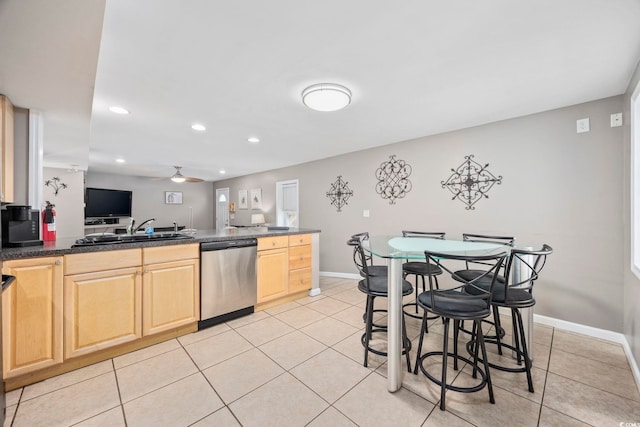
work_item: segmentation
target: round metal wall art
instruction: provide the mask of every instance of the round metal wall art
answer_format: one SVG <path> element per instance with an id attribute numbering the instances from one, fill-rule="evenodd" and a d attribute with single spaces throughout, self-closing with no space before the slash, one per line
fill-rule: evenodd
<path id="1" fill-rule="evenodd" d="M 396 155 L 391 155 L 388 161 L 383 162 L 377 170 L 375 174 L 377 180 L 376 191 L 384 200 L 388 199 L 390 204 L 395 204 L 396 199 L 405 197 L 408 192 L 412 189 L 411 181 L 408 179 L 412 171 L 412 167 L 403 160 L 396 159 Z"/>
<path id="2" fill-rule="evenodd" d="M 342 176 L 338 176 L 336 181 L 330 184 L 330 189 L 325 195 L 331 199 L 331 204 L 337 208 L 337 212 L 341 212 L 341 208 L 346 205 L 349 198 L 353 196 L 353 192 L 348 186 L 348 182 L 342 180 Z"/>
<path id="3" fill-rule="evenodd" d="M 483 198 L 488 198 L 487 192 L 496 184 L 501 184 L 502 176 L 495 177 L 488 169 L 489 164 L 482 165 L 473 160 L 474 155 L 465 156 L 465 161 L 455 169 L 451 169 L 452 173 L 450 177 L 445 181 L 441 181 L 442 188 L 446 188 L 452 192 L 453 196 L 452 200 L 458 199 L 466 205 L 466 210 L 474 210 L 477 202 Z"/>

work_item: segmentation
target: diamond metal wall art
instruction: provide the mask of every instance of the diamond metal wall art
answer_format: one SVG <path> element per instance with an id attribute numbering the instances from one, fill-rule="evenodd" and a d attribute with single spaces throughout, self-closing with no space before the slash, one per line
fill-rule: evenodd
<path id="1" fill-rule="evenodd" d="M 348 186 L 348 182 L 342 180 L 342 176 L 338 176 L 336 181 L 330 184 L 330 189 L 325 195 L 331 199 L 331 205 L 333 205 L 337 208 L 337 212 L 341 212 L 341 208 L 346 205 L 349 198 L 353 196 L 353 192 Z"/>
<path id="2" fill-rule="evenodd" d="M 378 181 L 376 185 L 376 191 L 384 199 L 389 199 L 389 204 L 395 204 L 396 198 L 403 198 L 412 188 L 411 181 L 407 178 L 411 175 L 412 167 L 403 160 L 397 160 L 395 155 L 391 155 L 388 161 L 381 163 L 380 167 L 376 170 L 376 178 Z"/>
<path id="3" fill-rule="evenodd" d="M 475 204 L 482 198 L 488 198 L 487 192 L 496 184 L 501 184 L 502 176 L 495 177 L 492 173 L 487 170 L 489 164 L 482 165 L 473 160 L 474 155 L 465 156 L 465 161 L 455 169 L 451 169 L 452 175 L 445 181 L 441 181 L 442 188 L 446 188 L 454 194 L 452 200 L 457 199 L 467 205 L 466 210 L 475 210 Z"/>

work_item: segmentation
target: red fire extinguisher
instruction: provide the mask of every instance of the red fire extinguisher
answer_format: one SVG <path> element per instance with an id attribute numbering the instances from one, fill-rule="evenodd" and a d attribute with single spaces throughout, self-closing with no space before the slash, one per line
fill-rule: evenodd
<path id="1" fill-rule="evenodd" d="M 56 241 L 56 230 L 55 219 L 56 213 L 54 209 L 52 209 L 56 206 L 47 201 L 45 210 L 42 213 L 42 236 L 44 241 Z"/>

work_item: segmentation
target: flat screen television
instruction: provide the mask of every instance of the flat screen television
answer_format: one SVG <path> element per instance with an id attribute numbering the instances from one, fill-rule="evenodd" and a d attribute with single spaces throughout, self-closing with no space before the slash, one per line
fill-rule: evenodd
<path id="1" fill-rule="evenodd" d="M 132 191 L 94 188 L 86 188 L 85 193 L 85 218 L 114 217 L 130 217 L 132 212 Z"/>

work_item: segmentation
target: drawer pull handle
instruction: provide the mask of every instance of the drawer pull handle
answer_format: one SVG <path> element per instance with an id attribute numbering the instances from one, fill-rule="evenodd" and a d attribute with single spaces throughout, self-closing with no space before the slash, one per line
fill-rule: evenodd
<path id="1" fill-rule="evenodd" d="M 63 263 L 59 260 L 56 260 L 55 263 L 55 265 L 60 265 Z"/>

